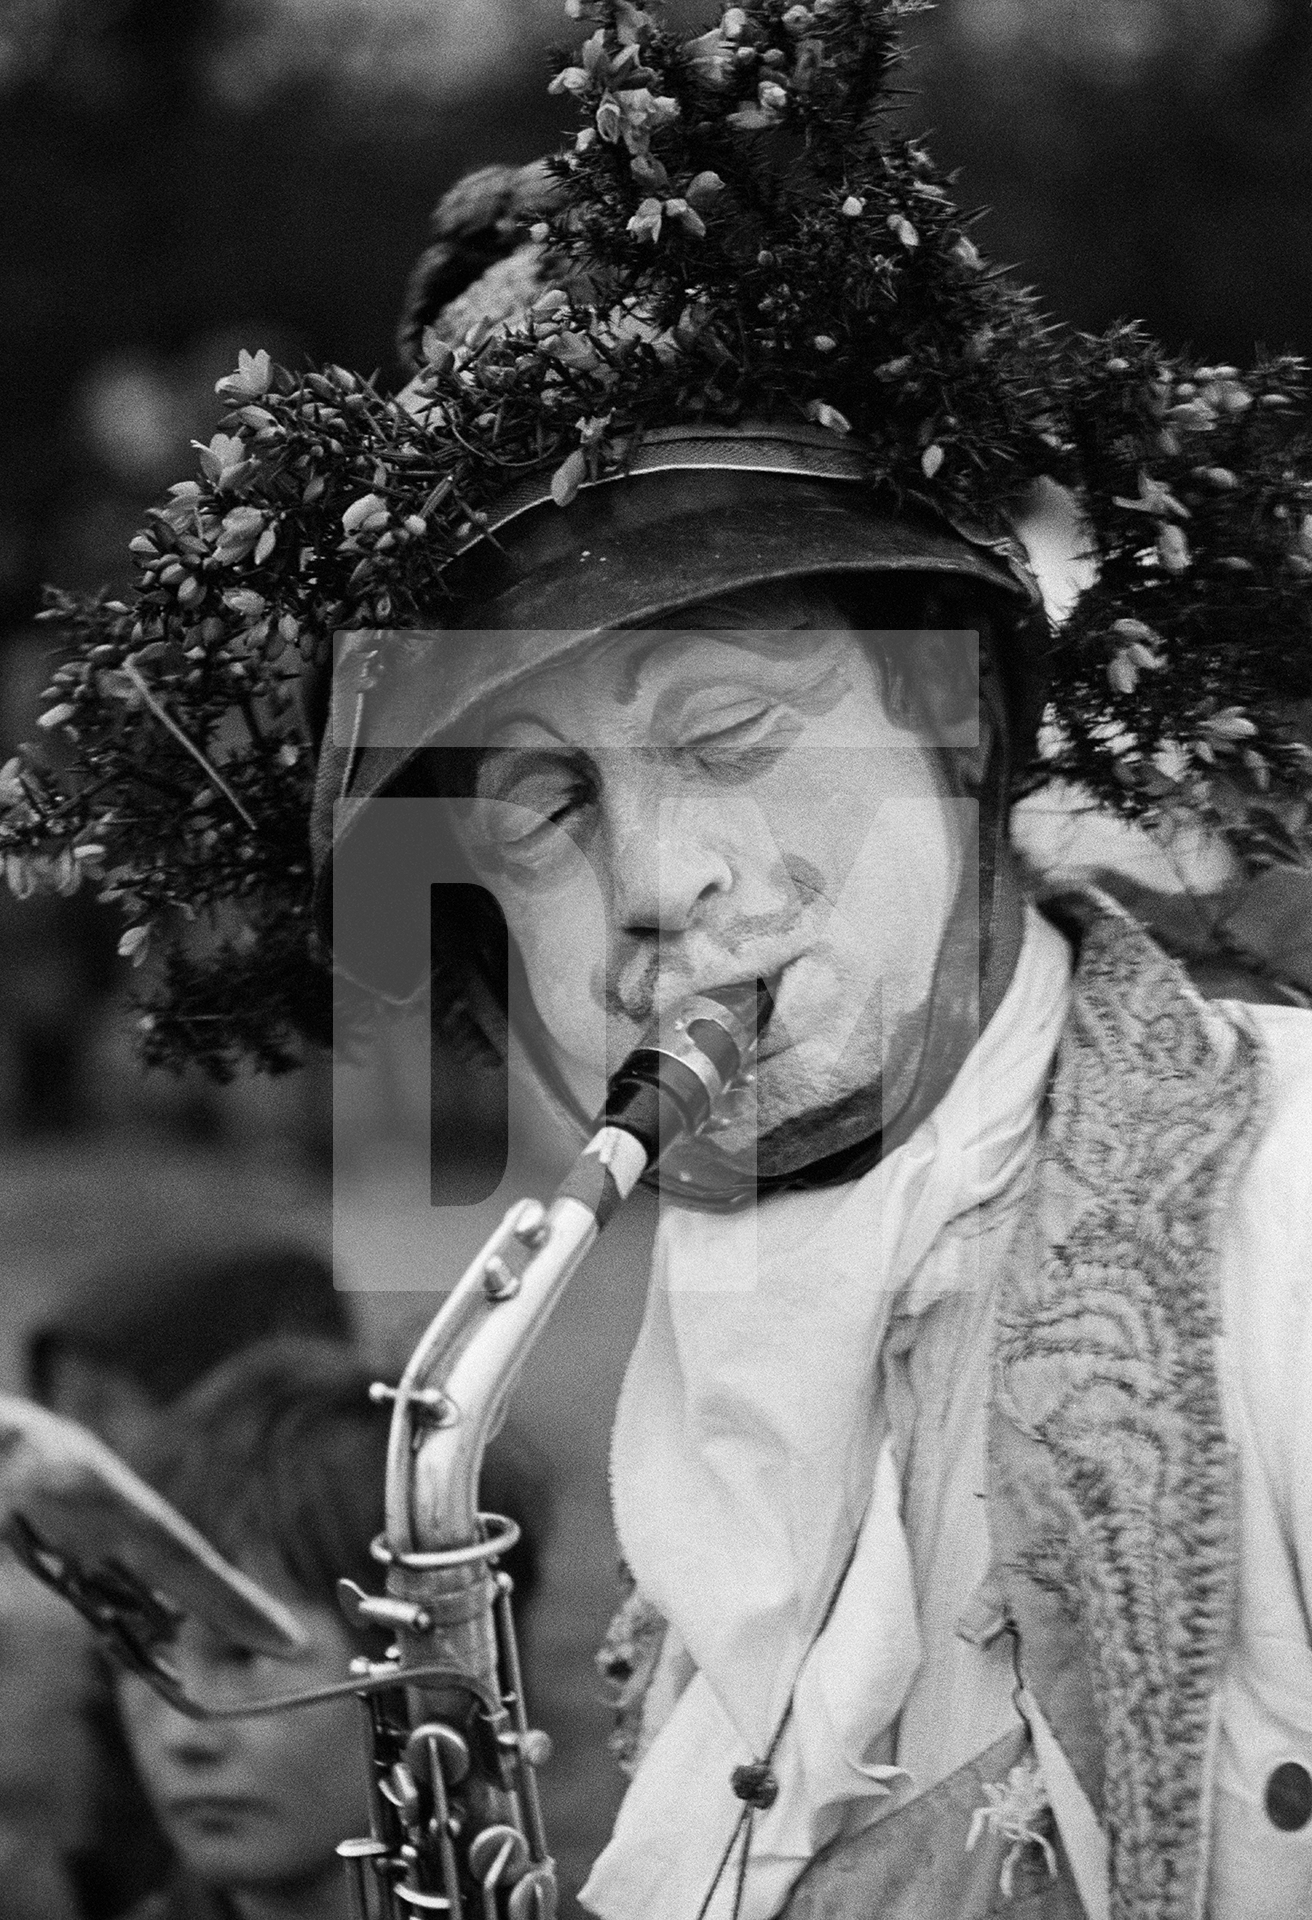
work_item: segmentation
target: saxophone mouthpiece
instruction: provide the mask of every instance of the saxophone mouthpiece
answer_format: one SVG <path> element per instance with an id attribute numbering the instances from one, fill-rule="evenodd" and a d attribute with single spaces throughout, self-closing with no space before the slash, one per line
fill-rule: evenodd
<path id="1" fill-rule="evenodd" d="M 773 1014 L 775 1004 L 772 986 L 763 977 L 752 981 L 715 990 L 704 997 L 724 1006 L 750 1038 L 744 1052 L 743 1065 L 759 1043 Z"/>
<path id="2" fill-rule="evenodd" d="M 712 1117 L 717 1103 L 749 1066 L 774 1008 L 773 992 L 764 978 L 693 995 L 654 1023 L 611 1080 L 599 1125 L 619 1128 L 633 1135 L 643 1146 L 650 1166 L 680 1141 L 701 1130 Z"/>

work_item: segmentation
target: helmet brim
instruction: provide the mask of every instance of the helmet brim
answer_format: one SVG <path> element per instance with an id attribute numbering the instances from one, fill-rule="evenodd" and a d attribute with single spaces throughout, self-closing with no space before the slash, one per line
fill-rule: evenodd
<path id="1" fill-rule="evenodd" d="M 973 536 L 917 511 L 889 515 L 872 501 L 857 450 L 799 429 L 730 431 L 720 428 L 652 434 L 627 473 L 585 486 L 563 512 L 552 499 L 548 477 L 537 476 L 509 496 L 450 569 L 450 616 L 441 630 L 353 631 L 338 636 L 329 722 L 320 759 L 324 798 L 362 800 L 390 786 L 415 753 L 445 736 L 487 698 L 614 630 L 640 628 L 709 598 L 807 575 L 878 576 L 929 574 L 975 584 L 1019 613 L 1035 608 L 1037 592 L 1014 543 Z"/>

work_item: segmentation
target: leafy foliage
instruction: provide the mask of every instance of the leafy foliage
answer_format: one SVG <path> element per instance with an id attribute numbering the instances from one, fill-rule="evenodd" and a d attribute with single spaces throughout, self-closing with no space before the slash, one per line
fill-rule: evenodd
<path id="1" fill-rule="evenodd" d="M 1130 327 L 1093 340 L 1048 327 L 1032 295 L 983 262 L 945 176 L 898 127 L 897 29 L 915 0 L 753 0 L 682 40 L 639 0 L 566 0 L 593 30 L 551 83 L 579 107 L 580 129 L 553 165 L 558 191 L 530 233 L 524 310 L 448 340 L 428 329 L 425 367 L 405 395 L 390 398 L 339 367 L 293 375 L 250 353 L 218 389 L 232 413 L 132 546 L 141 577 L 132 604 L 54 597 L 50 613 L 72 642 L 40 724 L 71 749 L 60 764 L 26 751 L 0 772 L 0 853 L 15 889 L 93 881 L 128 917 L 121 950 L 143 967 L 146 1055 L 228 1074 L 243 1057 L 278 1071 L 332 1031 L 332 968 L 316 943 L 307 823 L 315 766 L 315 699 L 335 629 L 432 624 L 449 592 L 443 571 L 516 477 L 542 470 L 562 507 L 587 479 L 624 468 L 645 431 L 668 424 L 770 416 L 809 421 L 862 447 L 871 486 L 893 507 L 912 501 L 972 530 L 1004 532 L 1007 510 L 1042 473 L 1079 489 L 1101 572 L 1062 636 L 1054 689 L 1055 766 L 1122 811 L 1150 818 L 1183 806 L 1204 812 L 1257 864 L 1312 853 L 1297 702 L 1311 699 L 1312 474 L 1300 367 L 1274 360 L 1249 375 L 1172 360 Z"/>
<path id="2" fill-rule="evenodd" d="M 119 951 L 145 970 L 142 1029 L 147 1059 L 171 1065 L 194 1059 L 222 1078 L 245 1056 L 275 1072 L 296 1064 L 304 1041 L 327 1042 L 333 1030 L 333 976 L 314 934 L 307 820 L 314 778 L 314 729 L 304 696 L 338 626 L 417 617 L 417 596 L 431 591 L 438 564 L 420 545 L 419 507 L 438 471 L 414 418 L 340 368 L 295 378 L 249 353 L 223 387 L 234 408 L 228 427 L 200 451 L 201 478 L 179 484 L 132 543 L 140 580 L 134 603 L 53 595 L 47 613 L 73 642 L 70 657 L 55 673 L 40 726 L 72 746 L 71 764 L 55 765 L 28 750 L 0 770 L 0 847 L 10 885 L 20 894 L 44 884 L 67 892 L 88 877 L 128 920 Z M 408 587 L 382 585 L 389 555 L 410 542 L 420 553 Z M 385 537 L 375 522 L 393 517 L 370 487 L 386 484 L 397 515 Z"/>
<path id="3" fill-rule="evenodd" d="M 1101 339 L 1072 342 L 1066 403 L 1098 575 L 1062 631 L 1050 693 L 1058 739 L 1047 771 L 1065 773 L 1125 816 L 1148 820 L 1190 815 L 1226 836 L 1250 867 L 1308 863 L 1312 850 L 1312 439 L 1306 420 L 1307 382 L 1303 365 L 1289 357 L 1266 360 L 1249 372 L 1170 359 L 1132 326 Z"/>

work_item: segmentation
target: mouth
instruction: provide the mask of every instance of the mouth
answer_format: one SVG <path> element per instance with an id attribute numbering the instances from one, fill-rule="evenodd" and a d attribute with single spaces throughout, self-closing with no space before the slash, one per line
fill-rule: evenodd
<path id="1" fill-rule="evenodd" d="M 768 997 L 768 1008 L 760 1027 L 756 1046 L 750 1052 L 722 1096 L 719 1118 L 708 1123 L 708 1131 L 721 1132 L 730 1125 L 760 1070 L 787 1050 L 792 1043 L 786 1025 L 777 1018 L 779 990 L 786 971 L 785 965 L 767 972 L 763 969 L 744 977 L 714 984 L 699 990 L 709 998 L 729 1002 L 743 1003 L 763 987 Z"/>
<path id="2" fill-rule="evenodd" d="M 785 1024 L 777 1023 L 772 1016 L 759 1040 L 755 1057 L 758 1064 L 762 1064 L 777 1057 L 789 1048 L 792 1043 Z"/>
<path id="3" fill-rule="evenodd" d="M 759 1036 L 754 1058 L 758 1065 L 778 1055 L 790 1045 L 790 1039 L 785 1021 L 780 1021 L 778 1012 L 780 992 L 791 961 L 767 971 L 759 971 L 742 984 L 754 987 L 763 983 L 769 996 L 770 1008 Z"/>
<path id="4" fill-rule="evenodd" d="M 262 1808 L 262 1803 L 252 1798 L 240 1796 L 194 1795 L 168 1801 L 166 1810 L 170 1819 L 215 1830 L 230 1828 Z"/>

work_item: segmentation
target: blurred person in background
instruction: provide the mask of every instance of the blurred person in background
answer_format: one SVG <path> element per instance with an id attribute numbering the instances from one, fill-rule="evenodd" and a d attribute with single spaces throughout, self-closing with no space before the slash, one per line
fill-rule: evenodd
<path id="1" fill-rule="evenodd" d="M 100 1665 L 83 1622 L 6 1559 L 0 1562 L 0 1867 L 6 1883 L 5 1920 L 109 1920 L 154 1883 L 166 1865 L 163 1843 L 127 1760 Z M 142 1447 L 159 1412 L 220 1362 L 276 1330 L 316 1336 L 345 1344 L 351 1340 L 351 1320 L 328 1263 L 306 1247 L 274 1244 L 227 1251 L 188 1249 L 95 1272 L 71 1293 L 65 1306 L 30 1335 L 26 1388 L 34 1399 L 87 1427 L 117 1451 L 130 1454 Z"/>
<path id="2" fill-rule="evenodd" d="M 288 1606 L 306 1635 L 305 1649 L 291 1661 L 266 1658 L 226 1643 L 196 1619 L 185 1621 L 169 1654 L 189 1694 L 217 1705 L 253 1702 L 344 1680 L 355 1655 L 382 1656 L 389 1634 L 348 1625 L 337 1603 L 337 1584 L 344 1576 L 370 1592 L 378 1585 L 370 1544 L 382 1532 L 390 1413 L 371 1398 L 372 1370 L 335 1342 L 280 1336 L 246 1347 L 204 1378 L 155 1422 L 134 1457 L 150 1482 L 238 1568 Z M 135 1675 L 119 1674 L 113 1688 L 132 1761 L 174 1855 L 164 1883 L 132 1911 L 135 1920 L 349 1920 L 350 1908 L 336 1844 L 368 1829 L 358 1704 L 352 1697 L 308 1709 L 216 1724 L 200 1723 L 175 1711 Z M 535 1549 L 508 1564 L 521 1606 L 532 1596 L 544 1490 L 523 1452 L 511 1452 L 484 1474 L 484 1497 L 532 1525 Z"/>
<path id="3" fill-rule="evenodd" d="M 96 1273 L 71 1294 L 63 1308 L 32 1332 L 28 1347 L 27 1388 L 33 1399 L 90 1429 L 117 1451 L 127 1454 L 140 1445 L 154 1417 L 218 1363 L 273 1332 L 299 1333 L 349 1343 L 354 1332 L 346 1298 L 336 1289 L 332 1267 L 321 1255 L 301 1246 L 276 1244 L 218 1253 L 177 1253 Z"/>
<path id="4" fill-rule="evenodd" d="M 377 1581 L 369 1544 L 382 1529 L 389 1413 L 370 1400 L 370 1371 L 338 1344 L 282 1338 L 259 1343 L 230 1359 L 176 1403 L 160 1421 L 136 1463 L 160 1492 L 234 1564 L 287 1606 L 306 1637 L 302 1650 L 290 1660 L 269 1658 L 228 1643 L 193 1617 L 184 1622 L 168 1653 L 189 1695 L 229 1707 L 343 1681 L 354 1656 L 381 1657 L 387 1634 L 350 1628 L 336 1601 L 337 1580 L 346 1575 L 370 1591 Z M 137 1675 L 119 1674 L 113 1688 L 131 1756 L 174 1857 L 165 1884 L 133 1911 L 136 1920 L 347 1920 L 351 1910 L 336 1844 L 368 1829 L 358 1703 L 351 1697 L 291 1712 L 215 1723 L 192 1720 L 168 1705 Z"/>
<path id="5" fill-rule="evenodd" d="M 0 1862 L 21 1862 L 33 1889 L 29 1905 L 14 1879 L 5 1920 L 110 1920 L 157 1881 L 167 1864 L 163 1842 L 127 1757 L 102 1670 L 81 1621 L 17 1569 L 0 1564 Z M 270 1244 L 220 1253 L 177 1253 L 96 1273 L 72 1293 L 65 1307 L 35 1329 L 28 1344 L 27 1388 L 34 1400 L 85 1426 L 126 1458 L 141 1455 L 161 1418 L 213 1368 L 274 1334 L 295 1335 L 352 1347 L 352 1318 L 326 1259 L 304 1246 Z M 486 1503 L 519 1522 L 522 1539 L 506 1557 L 522 1629 L 526 1627 L 549 1523 L 550 1482 L 532 1446 L 511 1427 L 491 1448 L 483 1483 Z"/>

